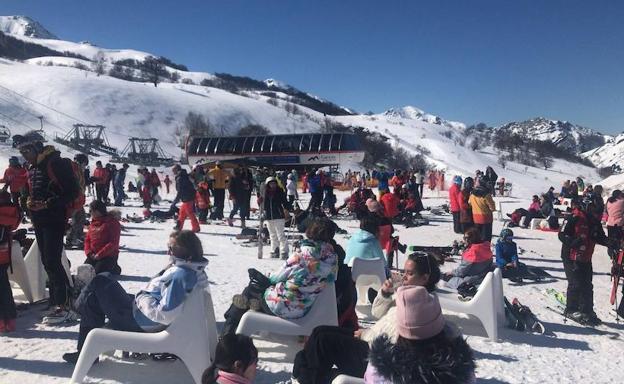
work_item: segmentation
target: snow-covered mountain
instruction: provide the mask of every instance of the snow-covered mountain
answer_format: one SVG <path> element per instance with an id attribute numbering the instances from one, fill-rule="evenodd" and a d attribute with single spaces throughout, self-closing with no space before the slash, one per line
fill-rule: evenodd
<path id="1" fill-rule="evenodd" d="M 568 149 L 578 154 L 602 146 L 613 137 L 604 135 L 589 128 L 573 124 L 566 121 L 552 120 L 541 117 L 537 117 L 532 119 L 520 122 L 511 122 L 495 129 L 519 135 L 528 139 L 546 141 L 550 141 L 562 148 Z"/>
<path id="2" fill-rule="evenodd" d="M 417 120 L 437 125 L 445 126 L 450 128 L 454 128 L 463 129 L 466 127 L 464 123 L 451 121 L 448 121 L 438 116 L 426 113 L 422 110 L 413 106 L 406 106 L 398 108 L 392 108 L 388 110 L 383 113 L 384 116 L 393 117 L 403 118 L 404 119 Z"/>
<path id="3" fill-rule="evenodd" d="M 588 151 L 582 154 L 582 156 L 588 159 L 597 167 L 602 167 L 619 166 L 620 169 L 624 169 L 624 133 L 623 133 L 611 138 L 603 145 L 597 148 Z"/>
<path id="4" fill-rule="evenodd" d="M 39 23 L 26 16 L 0 16 L 0 32 L 20 36 L 44 39 L 57 39 L 57 37 L 46 29 Z"/>
<path id="5" fill-rule="evenodd" d="M 559 184 L 561 179 L 581 175 L 590 180 L 598 178 L 594 169 L 579 165 L 572 170 L 566 162 L 557 160 L 551 169 L 545 170 L 509 162 L 504 169 L 497 165 L 498 156 L 491 147 L 473 151 L 464 145 L 465 125 L 428 114 L 416 107 L 403 107 L 372 115 L 357 114 L 274 80 L 259 81 L 243 77 L 218 75 L 202 72 L 192 72 L 168 66 L 167 70 L 177 72 L 179 80 L 167 79 L 156 87 L 148 83 L 124 80 L 103 74 L 98 76 L 92 68 L 92 58 L 100 52 L 105 58 L 105 70 L 109 71 L 117 60 L 141 60 L 150 53 L 125 49 L 108 49 L 89 44 L 37 38 L 8 33 L 12 37 L 45 46 L 58 52 L 80 55 L 86 59 L 64 56 L 35 57 L 24 61 L 0 59 L 0 123 L 10 127 L 13 134 L 39 128 L 41 115 L 47 137 L 63 136 L 77 123 L 104 124 L 110 144 L 120 149 L 125 146 L 129 137 L 157 137 L 166 152 L 176 157 L 182 154 L 179 144 L 183 139 L 178 130 L 189 111 L 203 115 L 219 134 L 235 134 L 240 128 L 252 124 L 262 125 L 274 133 L 317 132 L 333 123 L 363 128 L 372 134 L 383 135 L 395 147 L 402 148 L 410 154 L 422 154 L 428 163 L 451 174 L 473 175 L 475 170 L 492 165 L 498 174 L 517 183 L 516 191 L 520 194 L 532 194 Z M 0 159 L 15 154 L 13 149 L 0 146 Z M 323 112 L 319 106 L 334 109 L 335 114 Z"/>

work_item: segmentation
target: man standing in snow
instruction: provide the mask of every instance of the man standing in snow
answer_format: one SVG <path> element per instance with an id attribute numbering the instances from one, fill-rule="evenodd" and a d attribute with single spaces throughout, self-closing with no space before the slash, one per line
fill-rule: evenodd
<path id="1" fill-rule="evenodd" d="M 114 190 L 116 191 L 115 198 L 115 206 L 123 206 L 123 200 L 125 196 L 124 187 L 127 169 L 130 167 L 127 163 L 124 163 L 121 169 L 117 171 L 114 182 Z"/>
<path id="2" fill-rule="evenodd" d="M 96 161 L 96 167 L 93 173 L 93 180 L 95 181 L 96 195 L 96 199 L 106 203 L 107 193 L 107 186 L 109 182 L 109 170 L 103 167 L 102 161 Z"/>
<path id="3" fill-rule="evenodd" d="M 43 146 L 44 138 L 34 130 L 23 135 L 14 135 L 13 140 L 14 146 L 18 148 L 23 157 L 33 166 L 30 175 L 30 181 L 32 192 L 27 202 L 27 207 L 30 211 L 37 242 L 41 255 L 41 260 L 48 275 L 50 296 L 49 301 L 52 311 L 44 318 L 44 322 L 52 324 L 61 323 L 71 319 L 72 315 L 69 310 L 68 290 L 70 286 L 66 272 L 61 261 L 63 246 L 63 238 L 67 221 L 67 214 L 66 207 L 79 196 L 79 186 L 69 160 L 60 157 L 60 153 L 52 146 Z"/>
<path id="4" fill-rule="evenodd" d="M 459 203 L 461 198 L 462 198 L 461 194 L 462 176 L 456 175 L 453 180 L 453 184 L 449 189 L 448 193 L 450 205 L 450 211 L 453 217 L 453 226 L 455 234 L 463 234 L 460 218 L 460 207 Z"/>
<path id="5" fill-rule="evenodd" d="M 592 200 L 587 198 L 582 201 L 572 200 L 572 217 L 563 226 L 559 233 L 559 238 L 562 243 L 561 253 L 566 277 L 568 282 L 565 314 L 576 321 L 590 325 L 600 325 L 601 321 L 593 310 L 592 257 L 596 243 L 607 247 L 609 241 L 602 228 L 600 221 L 596 219 L 593 213 L 594 205 Z"/>
<path id="6" fill-rule="evenodd" d="M 172 171 L 175 176 L 177 194 L 174 203 L 178 201 L 182 202 L 179 212 L 178 222 L 175 229 L 178 230 L 182 230 L 185 221 L 188 216 L 191 221 L 192 229 L 193 232 L 200 232 L 200 227 L 199 222 L 194 212 L 194 202 L 196 195 L 196 191 L 190 178 L 186 170 L 182 169 L 180 165 L 176 164 L 172 169 Z"/>
<path id="7" fill-rule="evenodd" d="M 224 208 L 225 192 L 226 187 L 229 174 L 222 168 L 220 161 L 217 161 L 214 168 L 209 171 L 208 174 L 209 178 L 212 179 L 212 183 L 214 200 L 215 211 L 212 213 L 210 218 L 214 220 L 219 220 L 224 218 L 223 212 Z"/>

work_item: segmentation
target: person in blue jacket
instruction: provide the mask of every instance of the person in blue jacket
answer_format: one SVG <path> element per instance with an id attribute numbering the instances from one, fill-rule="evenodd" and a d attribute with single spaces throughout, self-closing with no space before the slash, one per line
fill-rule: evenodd
<path id="1" fill-rule="evenodd" d="M 501 270 L 504 278 L 508 278 L 513 281 L 522 281 L 523 268 L 525 266 L 519 262 L 518 259 L 517 245 L 513 240 L 513 231 L 508 228 L 503 228 L 500 234 L 497 242 L 495 248 L 496 264 Z"/>
<path id="2" fill-rule="evenodd" d="M 194 289 L 205 289 L 209 283 L 204 270 L 208 262 L 203 256 L 203 248 L 200 240 L 191 230 L 173 231 L 170 236 L 168 246 L 171 264 L 150 280 L 146 287 L 134 295 L 129 294 L 107 273 L 96 275 L 84 289 L 76 301 L 75 306 L 81 317 L 78 340 L 77 352 L 64 353 L 63 360 L 75 364 L 88 334 L 92 329 L 103 327 L 107 317 L 109 327 L 116 330 L 134 332 L 158 332 L 163 330 L 175 320 L 182 311 L 184 301 Z"/>
<path id="3" fill-rule="evenodd" d="M 385 170 L 385 167 L 381 166 L 380 171 L 374 171 L 372 177 L 378 180 L 378 190 L 381 198 L 381 195 L 389 190 L 388 185 L 389 187 L 389 183 L 390 173 Z"/>
<path id="4" fill-rule="evenodd" d="M 351 266 L 355 258 L 368 259 L 375 259 L 379 258 L 385 260 L 381 246 L 377 237 L 379 232 L 379 221 L 374 215 L 365 215 L 360 221 L 360 230 L 354 234 L 349 240 L 346 250 L 346 255 L 344 263 Z"/>

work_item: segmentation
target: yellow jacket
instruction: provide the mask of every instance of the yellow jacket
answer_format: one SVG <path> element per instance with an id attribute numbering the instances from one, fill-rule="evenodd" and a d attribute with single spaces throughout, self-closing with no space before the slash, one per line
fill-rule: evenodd
<path id="1" fill-rule="evenodd" d="M 227 181 L 229 177 L 229 173 L 221 168 L 215 166 L 215 167 L 208 172 L 209 178 L 213 180 L 213 188 L 220 189 L 226 189 Z"/>
<path id="2" fill-rule="evenodd" d="M 473 220 L 475 224 L 487 224 L 493 222 L 493 216 L 492 212 L 496 210 L 496 206 L 491 194 L 486 192 L 484 193 L 477 188 L 474 189 L 469 198 L 468 203 L 471 207 L 472 211 Z"/>

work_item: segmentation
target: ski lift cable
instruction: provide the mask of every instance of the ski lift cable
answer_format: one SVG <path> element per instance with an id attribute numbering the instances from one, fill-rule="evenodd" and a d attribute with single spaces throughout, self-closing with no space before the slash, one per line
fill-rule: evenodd
<path id="1" fill-rule="evenodd" d="M 0 85 L 0 88 L 4 89 L 10 92 L 30 101 L 60 114 L 84 124 L 88 124 L 86 122 L 82 120 L 68 114 L 64 112 L 58 110 L 52 107 L 33 99 L 21 94 L 2 85 Z"/>
<path id="2" fill-rule="evenodd" d="M 24 126 L 30 129 L 31 130 L 35 130 L 35 129 L 28 125 L 20 121 L 16 120 L 9 116 L 1 112 L 0 111 L 0 115 L 13 122 Z"/>
<path id="3" fill-rule="evenodd" d="M 38 101 L 32 99 L 8 88 L 0 84 L 0 88 L 4 89 L 8 91 L 26 99 L 32 102 L 42 106 L 55 112 L 86 125 L 87 123 L 82 120 L 72 116 L 66 113 L 44 104 Z M 120 136 L 129 137 L 133 136 L 125 134 L 119 132 L 113 131 L 109 129 L 109 132 Z M 64 129 L 49 121 L 45 122 L 57 128 Z M 33 115 L 38 118 L 40 116 Z M 12 103 L 15 105 L 17 104 Z M 20 109 L 24 110 L 23 108 Z M 29 113 L 31 112 L 26 111 Z"/>
<path id="4" fill-rule="evenodd" d="M 34 117 L 38 119 L 40 119 L 42 116 L 31 112 L 15 103 L 0 96 L 0 100 L 2 100 L 8 103 L 13 105 L 21 110 Z M 46 120 L 46 123 L 50 125 L 59 129 L 63 130 L 63 128 L 50 121 Z"/>

